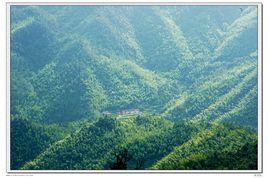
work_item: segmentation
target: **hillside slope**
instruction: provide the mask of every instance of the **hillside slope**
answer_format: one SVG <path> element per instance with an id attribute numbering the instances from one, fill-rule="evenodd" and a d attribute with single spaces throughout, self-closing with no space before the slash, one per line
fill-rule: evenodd
<path id="1" fill-rule="evenodd" d="M 244 170 L 257 170 L 257 137 L 253 134 L 242 129 L 227 125 L 225 126 L 215 125 L 209 129 L 199 133 L 198 135 L 182 145 L 174 148 L 174 151 L 159 161 L 152 167 L 153 169 L 176 170 Z"/>

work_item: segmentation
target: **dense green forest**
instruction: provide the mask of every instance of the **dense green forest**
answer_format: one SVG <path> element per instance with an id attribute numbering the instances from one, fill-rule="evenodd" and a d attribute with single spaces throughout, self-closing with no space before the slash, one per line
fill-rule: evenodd
<path id="1" fill-rule="evenodd" d="M 10 166 L 12 170 L 140 170 L 258 170 L 258 141 L 257 137 L 258 127 L 258 53 L 257 6 L 66 6 L 13 6 L 11 8 L 11 53 L 10 66 L 11 98 L 10 111 L 11 151 Z"/>

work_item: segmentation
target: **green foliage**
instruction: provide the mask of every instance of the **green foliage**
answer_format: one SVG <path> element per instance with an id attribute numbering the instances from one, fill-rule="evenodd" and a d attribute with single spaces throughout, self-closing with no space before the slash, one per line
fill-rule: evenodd
<path id="1" fill-rule="evenodd" d="M 126 170 L 127 168 L 127 163 L 131 158 L 128 154 L 128 152 L 126 148 L 119 148 L 118 150 L 114 152 L 114 155 L 116 159 L 116 161 L 110 165 L 110 169 L 115 170 Z"/>
<path id="2" fill-rule="evenodd" d="M 252 170 L 257 168 L 257 140 L 256 136 L 258 111 L 257 78 L 257 10 L 252 6 L 120 6 L 12 6 L 11 11 L 11 142 L 11 169 L 47 170 L 128 169 L 241 169 Z M 124 114 L 129 110 L 139 111 L 131 114 Z"/>
<path id="3" fill-rule="evenodd" d="M 56 125 L 47 126 L 39 125 L 41 124 L 31 122 L 27 120 L 19 119 L 12 119 L 10 125 L 11 123 L 11 135 L 10 139 L 11 145 L 10 152 L 11 150 L 11 170 L 15 170 L 22 166 L 25 163 L 33 159 L 43 151 L 51 144 L 57 140 L 61 139 L 67 135 L 64 133 L 63 129 Z"/>
<path id="4" fill-rule="evenodd" d="M 257 47 L 257 42 L 252 43 L 252 41 L 257 41 L 257 9 L 255 8 L 249 7 L 248 9 L 244 10 L 244 15 L 237 19 L 229 26 L 227 31 L 225 35 L 225 40 L 219 45 L 217 49 L 215 49 L 215 54 L 221 58 L 225 57 L 226 58 L 234 57 L 244 55 L 248 55 L 248 53 L 253 52 Z M 243 48 L 241 48 L 241 41 L 243 41 Z M 242 49 L 238 51 L 233 49 L 238 49 Z"/>
<path id="5" fill-rule="evenodd" d="M 257 138 L 254 134 L 240 128 L 235 127 L 230 125 L 213 125 L 211 128 L 199 133 L 198 135 L 182 145 L 175 148 L 173 152 L 156 163 L 151 169 L 172 169 L 179 170 L 177 169 L 200 170 L 257 170 Z"/>

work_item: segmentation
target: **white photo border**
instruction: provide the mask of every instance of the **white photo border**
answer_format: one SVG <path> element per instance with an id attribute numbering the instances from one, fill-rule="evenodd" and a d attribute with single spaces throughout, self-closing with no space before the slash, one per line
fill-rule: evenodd
<path id="1" fill-rule="evenodd" d="M 234 174 L 232 173 L 245 174 L 256 174 L 263 173 L 263 4 L 260 2 L 166 2 L 160 1 L 162 2 L 6 2 L 6 17 L 7 15 L 6 24 L 6 86 L 6 174 L 36 174 L 57 173 L 61 174 L 84 173 L 102 173 L 106 174 L 121 173 L 158 173 L 190 173 L 195 174 L 210 173 L 214 174 L 221 173 Z M 196 5 L 201 6 L 205 6 L 209 5 L 214 6 L 237 6 L 242 5 L 257 6 L 258 16 L 258 60 L 258 66 L 257 64 L 258 72 L 258 170 L 11 170 L 10 167 L 10 18 L 11 20 L 10 13 L 11 6 L 15 6 L 32 5 L 38 6 L 47 5 L 59 5 L 66 6 L 64 5 L 75 6 L 79 5 L 89 6 L 93 6 L 97 5 L 104 6 L 122 6 L 126 5 L 137 6 L 141 5 L 156 6 L 176 6 L 187 5 L 192 6 Z"/>

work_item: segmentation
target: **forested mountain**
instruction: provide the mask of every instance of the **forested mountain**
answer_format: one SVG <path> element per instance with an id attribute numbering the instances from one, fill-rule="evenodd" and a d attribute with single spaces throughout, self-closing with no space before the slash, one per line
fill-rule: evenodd
<path id="1" fill-rule="evenodd" d="M 252 169 L 257 169 L 257 164 L 256 160 L 257 152 L 257 142 L 256 135 L 250 134 L 246 131 L 232 126 L 222 126 L 214 125 L 208 130 L 202 131 L 195 137 L 188 141 L 182 145 L 175 147 L 173 152 L 156 163 L 153 167 L 155 169 L 186 169 L 193 170 L 191 169 L 203 170 L 212 169 L 216 170 L 229 169 L 237 169 L 241 170 Z"/>
<path id="2" fill-rule="evenodd" d="M 46 6 L 42 6 L 11 6 L 11 13 L 11 165 L 11 169 L 91 170 L 96 169 L 227 169 L 234 170 L 238 169 L 257 170 L 258 86 L 258 76 L 257 65 L 258 57 L 257 38 L 257 6 L 251 6 Z"/>

